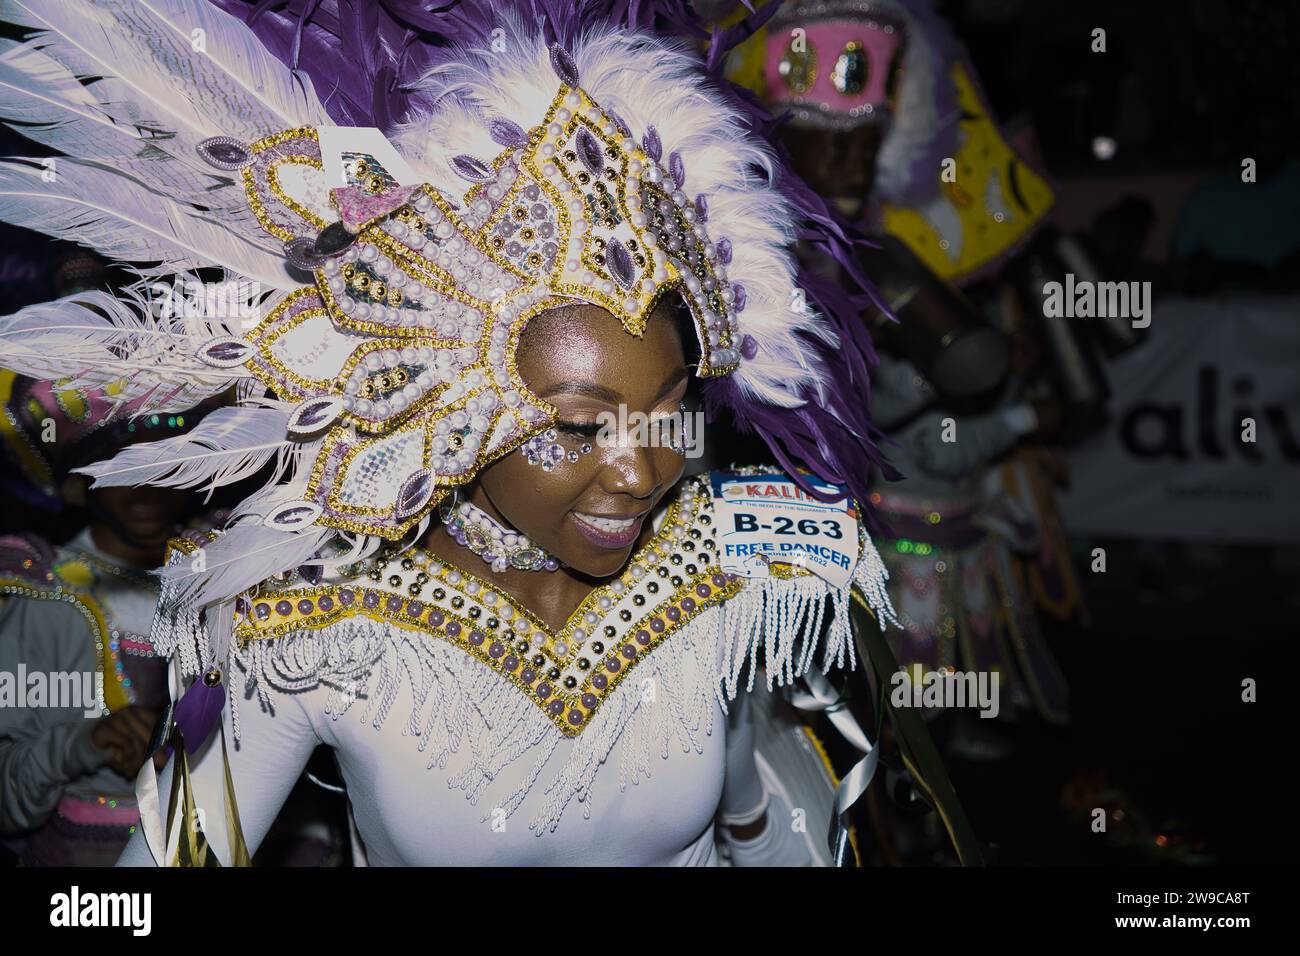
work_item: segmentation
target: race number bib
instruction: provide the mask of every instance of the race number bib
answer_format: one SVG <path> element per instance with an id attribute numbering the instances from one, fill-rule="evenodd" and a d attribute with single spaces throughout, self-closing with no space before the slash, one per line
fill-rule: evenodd
<path id="1" fill-rule="evenodd" d="M 793 479 L 781 473 L 746 475 L 731 471 L 718 471 L 710 474 L 716 519 L 716 533 L 722 570 L 748 577 L 769 577 L 772 562 L 806 568 L 840 589 L 848 585 L 859 555 L 858 520 L 843 487 L 813 479 L 818 490 L 841 496 L 834 502 L 821 501 L 802 490 Z"/>

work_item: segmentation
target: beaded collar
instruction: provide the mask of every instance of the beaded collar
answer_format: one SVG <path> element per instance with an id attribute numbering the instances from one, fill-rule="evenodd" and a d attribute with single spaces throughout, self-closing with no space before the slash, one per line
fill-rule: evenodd
<path id="1" fill-rule="evenodd" d="M 601 703 L 652 650 L 707 609 L 741 592 L 743 580 L 717 570 L 717 545 L 712 533 L 713 507 L 707 483 L 694 478 L 685 483 L 677 500 L 670 503 L 655 535 L 634 553 L 622 575 L 592 591 L 557 631 L 484 580 L 418 548 L 392 561 L 381 557 L 356 574 L 338 582 L 309 585 L 296 577 L 264 588 L 238 605 L 235 637 L 241 644 L 323 627 L 358 616 L 416 630 L 456 645 L 509 680 L 543 710 L 566 737 L 579 735 Z"/>

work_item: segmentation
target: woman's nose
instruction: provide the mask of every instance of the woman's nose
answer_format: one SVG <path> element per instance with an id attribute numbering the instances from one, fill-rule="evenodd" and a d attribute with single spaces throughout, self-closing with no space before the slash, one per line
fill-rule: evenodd
<path id="1" fill-rule="evenodd" d="M 640 499 L 649 498 L 658 490 L 660 483 L 659 473 L 654 460 L 653 449 L 638 443 L 609 449 L 607 463 L 602 476 L 602 482 L 607 492 L 614 494 L 625 494 Z"/>

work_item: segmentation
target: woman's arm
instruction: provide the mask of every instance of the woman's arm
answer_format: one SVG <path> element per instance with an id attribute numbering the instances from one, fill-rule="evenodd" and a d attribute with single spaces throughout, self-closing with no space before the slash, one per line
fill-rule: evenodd
<path id="1" fill-rule="evenodd" d="M 307 713 L 310 695 L 273 693 L 274 714 L 261 708 L 256 699 L 240 701 L 240 741 L 236 745 L 230 724 L 230 707 L 228 702 L 223 717 L 231 775 L 245 842 L 250 856 L 255 853 L 320 740 Z M 214 732 L 210 740 L 188 762 L 199 822 L 208 843 L 222 865 L 229 865 L 230 852 L 226 823 L 225 783 L 220 732 Z M 140 828 L 134 835 L 118 861 L 119 866 L 158 866 Z M 175 762 L 172 757 L 159 778 L 158 789 L 165 816 Z"/>

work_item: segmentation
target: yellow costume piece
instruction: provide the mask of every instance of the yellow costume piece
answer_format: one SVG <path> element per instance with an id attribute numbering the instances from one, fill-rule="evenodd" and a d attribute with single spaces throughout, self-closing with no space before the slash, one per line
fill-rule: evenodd
<path id="1" fill-rule="evenodd" d="M 938 277 L 958 284 L 973 278 L 1027 239 L 1053 208 L 1055 197 L 1050 185 L 1019 157 L 1000 132 L 965 63 L 959 59 L 950 67 L 961 111 L 959 147 L 950 171 L 936 170 L 939 192 L 925 205 L 904 206 L 884 205 L 880 213 L 883 230 L 904 242 Z"/>

